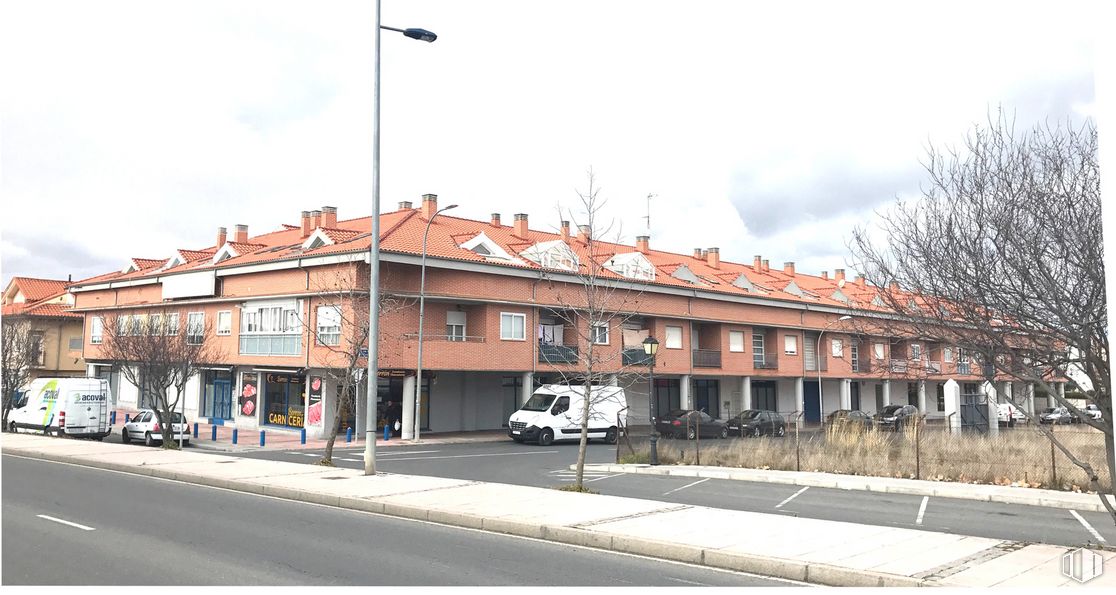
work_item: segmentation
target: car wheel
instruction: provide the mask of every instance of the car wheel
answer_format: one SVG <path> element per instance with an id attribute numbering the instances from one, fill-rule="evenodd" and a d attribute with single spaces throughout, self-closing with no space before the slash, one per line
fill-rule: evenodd
<path id="1" fill-rule="evenodd" d="M 13 421 L 9 423 L 9 432 L 14 433 L 18 430 L 16 430 L 16 425 L 14 421 Z"/>
<path id="2" fill-rule="evenodd" d="M 727 439 L 729 434 L 728 428 L 723 426 L 720 432 L 720 438 L 723 439 Z"/>
<path id="3" fill-rule="evenodd" d="M 753 433 L 754 437 L 760 437 L 762 433 L 760 427 L 757 426 L 754 430 Z"/>
<path id="4" fill-rule="evenodd" d="M 154 446 L 154 440 L 152 435 L 150 431 L 145 434 L 144 441 L 146 446 Z"/>
<path id="5" fill-rule="evenodd" d="M 540 431 L 538 442 L 540 446 L 549 446 L 553 443 L 554 435 L 553 430 L 549 428 L 545 428 Z"/>
<path id="6" fill-rule="evenodd" d="M 123 444 L 129 444 L 131 440 L 126 429 L 122 429 L 121 434 L 121 440 Z"/>
<path id="7" fill-rule="evenodd" d="M 606 433 L 605 442 L 609 444 L 616 444 L 618 439 L 618 431 L 616 427 L 611 427 Z"/>
<path id="8" fill-rule="evenodd" d="M 689 428 L 686 432 L 686 439 L 691 440 L 692 440 L 696 439 L 697 435 L 696 429 L 692 428 Z"/>
<path id="9" fill-rule="evenodd" d="M 780 426 L 777 431 L 777 437 L 781 437 L 785 436 L 785 426 Z"/>
<path id="10" fill-rule="evenodd" d="M 1014 428 L 1016 423 L 1014 419 L 1010 420 L 1009 419 L 1008 426 L 1010 428 Z"/>

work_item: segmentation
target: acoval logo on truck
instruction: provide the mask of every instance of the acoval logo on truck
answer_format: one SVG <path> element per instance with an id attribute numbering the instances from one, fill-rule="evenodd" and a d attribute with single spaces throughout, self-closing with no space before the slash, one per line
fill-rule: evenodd
<path id="1" fill-rule="evenodd" d="M 59 392 L 57 380 L 51 380 L 44 385 L 40 392 L 39 400 L 45 405 L 45 410 L 42 425 L 47 427 L 52 420 L 54 411 L 57 403 Z"/>

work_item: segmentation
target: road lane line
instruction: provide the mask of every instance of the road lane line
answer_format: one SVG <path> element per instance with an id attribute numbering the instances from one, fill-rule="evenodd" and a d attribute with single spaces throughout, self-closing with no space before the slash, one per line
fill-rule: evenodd
<path id="1" fill-rule="evenodd" d="M 350 462 L 363 462 L 363 459 L 343 458 L 339 458 L 338 460 Z"/>
<path id="2" fill-rule="evenodd" d="M 1106 542 L 1106 539 L 1097 532 L 1078 512 L 1074 510 L 1070 510 L 1070 512 L 1084 527 L 1088 531 L 1100 542 Z"/>
<path id="3" fill-rule="evenodd" d="M 92 531 L 96 528 L 86 526 L 72 522 L 61 519 L 56 518 L 49 516 L 40 514 L 35 516 L 43 519 L 66 525 L 88 531 Z"/>
<path id="4" fill-rule="evenodd" d="M 775 508 L 780 508 L 801 494 L 809 489 L 809 486 L 803 488 L 775 506 Z"/>
<path id="5" fill-rule="evenodd" d="M 556 449 L 551 451 L 537 451 L 514 453 L 468 454 L 470 455 L 450 455 L 427 457 L 403 457 L 390 459 L 394 461 L 407 460 L 428 460 L 443 459 L 466 458 L 484 457 L 507 456 L 515 456 L 539 454 L 551 454 L 561 452 Z"/>
<path id="6" fill-rule="evenodd" d="M 594 479 L 583 480 L 583 483 L 587 483 L 600 480 L 618 476 L 625 474 L 621 473 L 618 473 L 616 474 L 608 475 L 592 478 Z"/>
<path id="7" fill-rule="evenodd" d="M 391 452 L 386 452 L 378 451 L 376 456 L 402 455 L 409 454 L 426 454 L 431 453 L 442 452 L 439 450 L 428 450 L 424 451 L 413 451 Z"/>
<path id="8" fill-rule="evenodd" d="M 316 457 L 322 457 L 323 455 L 324 454 L 312 453 L 307 453 L 303 452 L 301 453 L 296 453 L 303 456 Z"/>
<path id="9" fill-rule="evenodd" d="M 694 482 L 680 487 L 669 491 L 663 494 L 665 496 L 680 490 L 685 489 L 704 482 L 709 480 L 711 478 L 705 478 Z"/>
<path id="10" fill-rule="evenodd" d="M 924 516 L 928 502 L 928 496 L 924 496 L 920 506 L 916 521 L 916 525 L 922 525 Z"/>

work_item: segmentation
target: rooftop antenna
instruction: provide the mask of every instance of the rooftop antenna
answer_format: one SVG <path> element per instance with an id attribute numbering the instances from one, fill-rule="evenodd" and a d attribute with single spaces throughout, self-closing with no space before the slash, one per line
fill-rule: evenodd
<path id="1" fill-rule="evenodd" d="M 650 235 L 651 230 L 650 219 L 650 202 L 652 198 L 658 195 L 650 192 L 647 196 L 647 214 L 644 218 L 646 221 L 646 226 L 648 235 Z"/>

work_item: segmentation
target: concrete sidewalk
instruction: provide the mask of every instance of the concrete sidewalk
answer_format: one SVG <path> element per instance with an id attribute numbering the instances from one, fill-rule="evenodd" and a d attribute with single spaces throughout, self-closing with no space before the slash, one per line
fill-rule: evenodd
<path id="1" fill-rule="evenodd" d="M 1029 505 L 1096 512 L 1107 512 L 1097 495 L 1032 488 L 851 475 L 817 472 L 803 472 L 686 465 L 608 464 L 586 464 L 586 470 L 603 471 L 614 473 L 646 474 L 735 480 L 815 487 L 965 499 L 1012 504 Z M 1108 499 L 1116 505 L 1116 500 L 1109 494 Z"/>
<path id="2" fill-rule="evenodd" d="M 1067 548 L 914 530 L 781 516 L 510 485 L 386 473 L 365 477 L 358 471 L 195 452 L 167 451 L 91 441 L 5 433 L 0 444 L 5 454 L 53 460 L 362 511 L 611 550 L 821 584 L 849 586 L 1058 586 L 1079 584 L 1061 574 L 1061 558 Z M 1085 586 L 1116 587 L 1116 571 L 1087 582 Z M 1116 552 L 1100 552 L 1111 569 Z"/>
<path id="3" fill-rule="evenodd" d="M 212 426 L 208 424 L 199 424 L 198 438 L 190 438 L 191 448 L 220 452 L 247 452 L 268 450 L 325 449 L 327 440 L 307 437 L 305 444 L 302 443 L 300 433 L 292 431 L 265 429 L 264 446 L 259 446 L 259 430 L 238 430 L 237 444 L 232 443 L 232 426 L 217 426 L 217 439 L 213 441 Z M 385 442 L 380 435 L 376 440 L 376 448 L 423 445 L 467 443 L 502 441 L 508 440 L 506 431 L 478 431 L 423 434 L 417 442 L 394 437 Z M 357 447 L 363 448 L 365 442 L 362 435 L 354 435 L 351 442 L 347 442 L 345 434 L 340 434 L 333 445 L 336 449 Z"/>

